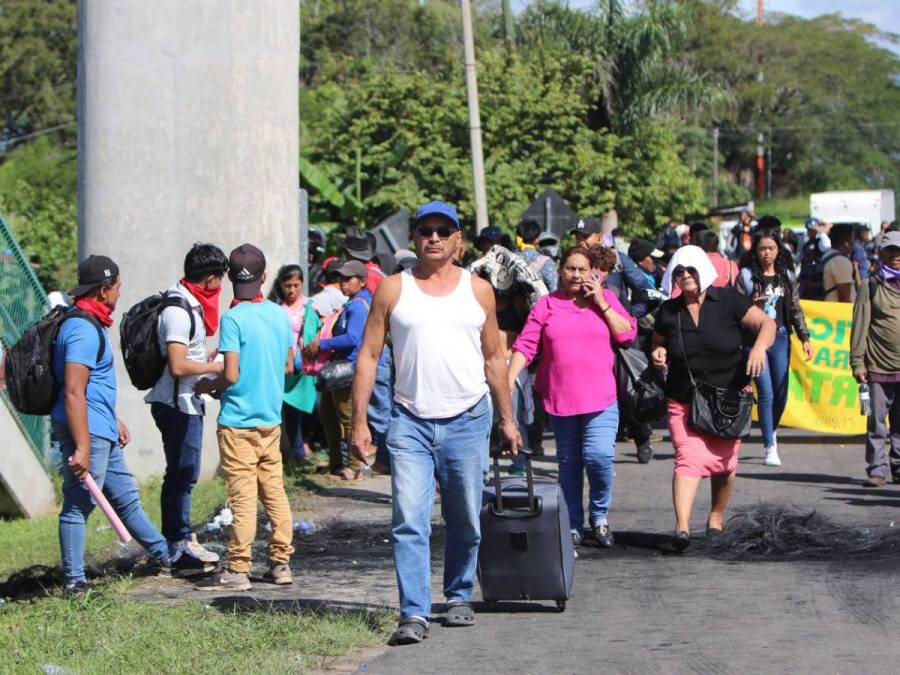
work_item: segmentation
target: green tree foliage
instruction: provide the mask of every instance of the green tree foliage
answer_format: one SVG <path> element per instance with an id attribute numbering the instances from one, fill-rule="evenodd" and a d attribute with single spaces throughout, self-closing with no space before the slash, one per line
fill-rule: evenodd
<path id="1" fill-rule="evenodd" d="M 594 68 L 590 60 L 575 54 L 544 55 L 540 58 L 512 55 L 499 48 L 480 52 L 479 75 L 489 213 L 493 223 L 511 227 L 528 204 L 547 186 L 553 186 L 580 214 L 596 216 L 615 206 L 626 224 L 640 231 L 667 214 L 700 210 L 703 206 L 701 184 L 679 160 L 674 131 L 668 126 L 647 123 L 628 136 L 617 136 L 605 128 L 593 129 L 588 123 L 590 105 L 579 92 Z M 392 69 L 372 69 L 353 82 L 321 87 L 308 95 L 308 104 L 322 114 L 306 118 L 301 139 L 304 159 L 326 168 L 334 184 L 352 183 L 357 148 L 362 152 L 362 205 L 364 221 L 371 226 L 401 206 L 410 209 L 428 199 L 441 198 L 454 202 L 466 217 L 474 213 L 465 90 L 461 72 L 450 71 L 436 77 L 422 71 L 402 73 Z M 311 197 L 315 218 L 327 222 L 340 221 L 341 209 L 327 193 L 314 191 Z"/>
<path id="2" fill-rule="evenodd" d="M 76 178 L 77 167 L 75 151 L 52 144 L 45 136 L 12 151 L 0 168 L 0 211 L 8 221 L 46 290 L 69 289 L 75 282 L 77 221 Z"/>
<path id="3" fill-rule="evenodd" d="M 583 215 L 597 215 L 614 206 L 629 230 L 642 233 L 663 218 L 699 212 L 712 200 L 710 131 L 721 127 L 720 202 L 746 199 L 758 131 L 771 138 L 775 190 L 799 195 L 818 189 L 900 186 L 900 63 L 897 56 L 874 41 L 894 39 L 870 25 L 830 15 L 811 20 L 770 14 L 763 29 L 738 14 L 737 0 L 598 0 L 593 11 L 573 10 L 563 0 L 533 0 L 517 18 L 515 46 L 504 43 L 499 0 L 478 0 L 475 26 L 490 217 L 508 228 L 537 193 L 552 185 Z M 411 208 L 433 196 L 452 200 L 471 219 L 471 172 L 458 0 L 300 0 L 301 181 L 310 188 L 314 221 L 328 225 L 376 222 L 401 207 Z M 0 8 L 0 205 L 49 288 L 67 287 L 74 269 L 76 205 L 74 143 L 76 47 L 76 0 L 2 0 Z M 2 143 L 59 125 L 69 125 L 52 135 Z"/>
<path id="4" fill-rule="evenodd" d="M 60 136 L 66 143 L 75 139 L 74 121 L 76 104 L 75 93 L 76 71 L 76 0 L 4 0 L 0 5 L 0 123 L 4 128 L 0 139 L 13 138 L 60 125 L 70 124 Z"/>
<path id="5" fill-rule="evenodd" d="M 693 15 L 686 47 L 686 62 L 709 73 L 733 97 L 733 105 L 693 119 L 708 132 L 715 124 L 721 128 L 720 146 L 726 169 L 735 176 L 752 167 L 759 132 L 770 138 L 775 189 L 782 194 L 803 193 L 824 189 L 893 188 L 900 186 L 900 61 L 896 53 L 878 46 L 874 39 L 897 40 L 896 36 L 881 34 L 876 27 L 832 14 L 808 20 L 786 15 L 769 15 L 763 28 L 735 15 L 735 0 L 686 0 L 682 5 Z"/>
<path id="6" fill-rule="evenodd" d="M 571 8 L 562 0 L 539 0 L 526 9 L 519 21 L 517 39 L 520 49 L 537 52 L 574 53 L 584 56 L 592 63 L 592 70 L 583 90 L 590 102 L 593 125 L 606 127 L 618 133 L 628 133 L 647 120 L 669 115 L 686 116 L 704 107 L 709 107 L 728 101 L 727 94 L 706 80 L 703 67 L 693 67 L 681 58 L 683 44 L 688 33 L 686 23 L 689 15 L 677 4 L 655 0 L 646 0 L 638 12 L 627 12 L 623 0 L 606 0 L 597 3 L 597 11 L 592 13 Z"/>
<path id="7" fill-rule="evenodd" d="M 432 73 L 442 71 L 448 63 L 462 61 L 462 29 L 458 0 L 300 0 L 301 30 L 301 80 L 308 85 L 354 77 L 360 69 L 369 66 L 395 68 L 400 71 L 422 71 Z M 479 46 L 492 44 L 492 32 L 499 21 L 498 2 L 478 2 L 479 20 L 475 22 L 476 40 Z"/>

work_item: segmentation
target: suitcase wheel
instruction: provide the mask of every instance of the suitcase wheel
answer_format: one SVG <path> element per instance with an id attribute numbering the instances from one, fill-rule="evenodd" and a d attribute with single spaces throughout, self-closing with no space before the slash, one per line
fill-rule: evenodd
<path id="1" fill-rule="evenodd" d="M 497 601 L 495 600 L 485 600 L 486 605 L 488 609 L 488 610 L 493 611 L 497 609 Z"/>
<path id="2" fill-rule="evenodd" d="M 556 604 L 557 611 L 561 613 L 565 611 L 567 603 L 566 600 L 558 600 L 557 599 Z"/>

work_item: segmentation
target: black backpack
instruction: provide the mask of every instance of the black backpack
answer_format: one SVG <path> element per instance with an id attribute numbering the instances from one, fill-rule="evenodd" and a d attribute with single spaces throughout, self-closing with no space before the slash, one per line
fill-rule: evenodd
<path id="1" fill-rule="evenodd" d="M 120 342 L 125 368 L 133 385 L 140 390 L 151 389 L 163 374 L 166 363 L 165 355 L 160 348 L 158 333 L 158 319 L 161 312 L 168 307 L 179 307 L 188 312 L 191 324 L 190 337 L 193 338 L 195 333 L 195 318 L 192 308 L 185 298 L 179 294 L 165 292 L 152 295 L 137 303 L 126 312 L 120 324 Z"/>
<path id="2" fill-rule="evenodd" d="M 800 295 L 801 299 L 822 301 L 834 288 L 824 289 L 824 269 L 827 262 L 834 258 L 844 254 L 836 252 L 820 253 L 816 240 L 812 240 L 811 247 L 809 242 L 804 246 L 800 272 L 798 279 Z"/>
<path id="3" fill-rule="evenodd" d="M 61 384 L 55 377 L 52 367 L 54 346 L 60 329 L 65 321 L 74 317 L 85 319 L 96 327 L 100 340 L 100 344 L 96 359 L 98 364 L 105 352 L 105 337 L 102 327 L 95 317 L 77 308 L 57 307 L 31 326 L 7 352 L 5 362 L 5 372 L 7 392 L 14 406 L 20 413 L 32 415 L 45 415 L 51 412 L 59 396 Z"/>

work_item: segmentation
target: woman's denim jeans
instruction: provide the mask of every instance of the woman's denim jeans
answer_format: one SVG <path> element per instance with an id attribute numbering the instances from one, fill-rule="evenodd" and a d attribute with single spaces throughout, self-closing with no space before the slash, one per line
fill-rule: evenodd
<path id="1" fill-rule="evenodd" d="M 600 412 L 568 416 L 551 416 L 556 441 L 559 466 L 559 480 L 568 508 L 571 532 L 581 532 L 584 525 L 583 493 L 584 473 L 586 468 L 589 482 L 589 513 L 591 526 L 607 520 L 607 515 L 612 499 L 615 447 L 619 416 L 618 404 L 615 402 Z"/>
<path id="2" fill-rule="evenodd" d="M 786 405 L 788 389 L 788 381 L 790 358 L 790 339 L 785 328 L 781 327 L 777 331 L 773 345 L 767 351 L 767 358 L 766 367 L 762 374 L 755 379 L 758 398 L 758 416 L 764 447 L 771 447 L 774 443 L 774 434 L 777 430 Z"/>
<path id="3" fill-rule="evenodd" d="M 393 500 L 392 536 L 396 573 L 399 589 L 401 616 L 429 618 L 431 613 L 431 570 L 430 537 L 436 478 L 441 488 L 441 510 L 446 526 L 444 576 L 444 595 L 450 602 L 469 602 L 474 587 L 480 532 L 479 514 L 482 500 L 483 476 L 491 425 L 491 408 L 487 395 L 468 410 L 455 417 L 444 419 L 420 419 L 398 404 L 393 407 L 387 440 L 390 453 Z"/>
<path id="4" fill-rule="evenodd" d="M 137 483 L 128 469 L 121 446 L 115 442 L 91 435 L 91 442 L 89 471 L 130 533 L 150 555 L 159 560 L 167 562 L 170 558 L 170 548 L 165 539 L 149 519 L 140 503 Z M 70 585 L 85 579 L 83 558 L 85 543 L 86 521 L 95 506 L 86 487 L 72 472 L 68 464 L 69 457 L 74 453 L 75 443 L 66 424 L 53 420 L 52 431 L 54 439 L 59 441 L 63 463 L 63 504 L 59 520 L 59 535 L 65 584 Z"/>

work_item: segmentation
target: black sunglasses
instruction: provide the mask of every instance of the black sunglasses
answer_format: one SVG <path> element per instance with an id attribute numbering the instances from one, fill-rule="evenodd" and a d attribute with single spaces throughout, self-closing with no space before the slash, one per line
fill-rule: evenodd
<path id="1" fill-rule="evenodd" d="M 422 237 L 429 240 L 433 235 L 436 232 L 441 239 L 447 239 L 454 233 L 458 231 L 456 228 L 445 225 L 440 226 L 436 228 L 424 225 L 420 225 L 416 227 L 417 234 Z"/>
<path id="2" fill-rule="evenodd" d="M 692 267 L 684 267 L 680 266 L 673 270 L 673 278 L 677 279 L 681 277 L 686 273 L 690 274 L 694 276 L 699 276 L 696 268 Z"/>

